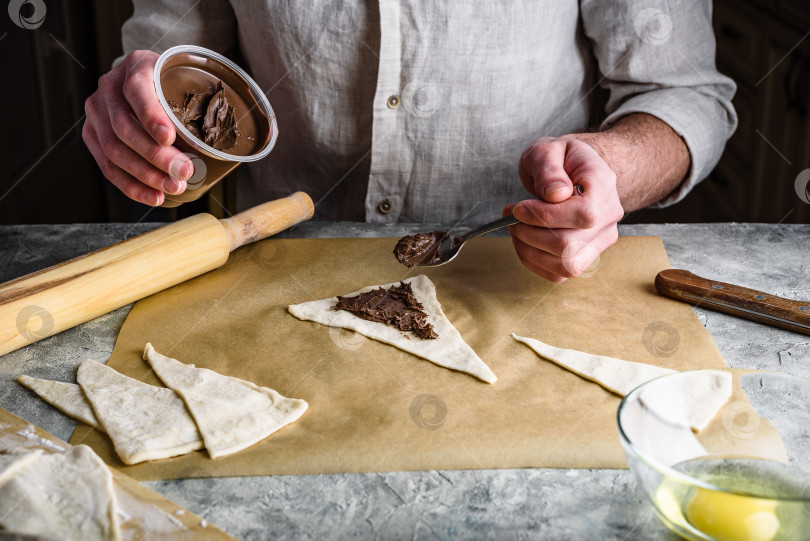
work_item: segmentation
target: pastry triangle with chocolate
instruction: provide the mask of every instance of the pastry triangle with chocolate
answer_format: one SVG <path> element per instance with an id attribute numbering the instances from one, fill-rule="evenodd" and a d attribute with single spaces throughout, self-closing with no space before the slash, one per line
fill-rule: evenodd
<path id="1" fill-rule="evenodd" d="M 288 306 L 289 313 L 300 319 L 313 321 L 325 325 L 349 329 L 423 358 L 439 366 L 468 373 L 488 383 L 494 383 L 497 379 L 495 375 L 466 342 L 444 314 L 438 301 L 434 284 L 426 275 L 419 275 L 402 281 L 378 286 L 370 286 L 345 295 Z"/>

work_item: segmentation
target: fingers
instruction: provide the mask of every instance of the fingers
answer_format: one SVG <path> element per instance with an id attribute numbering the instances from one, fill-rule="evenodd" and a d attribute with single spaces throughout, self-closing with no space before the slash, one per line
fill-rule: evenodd
<path id="1" fill-rule="evenodd" d="M 615 243 L 618 237 L 618 227 L 614 224 L 604 228 L 596 237 L 589 241 L 580 240 L 575 238 L 562 240 L 567 247 L 561 255 L 555 254 L 539 249 L 524 242 L 512 230 L 512 238 L 514 247 L 521 261 L 526 268 L 550 281 L 558 283 L 581 274 L 599 257 L 600 253 Z M 564 235 L 571 235 L 571 231 L 561 233 Z"/>
<path id="2" fill-rule="evenodd" d="M 519 221 L 536 227 L 590 229 L 609 222 L 616 223 L 624 217 L 624 210 L 616 192 L 615 180 L 609 185 L 592 185 L 586 188 L 583 194 L 576 194 L 561 203 L 548 203 L 535 199 L 524 200 L 516 204 L 511 212 Z"/>
<path id="3" fill-rule="evenodd" d="M 156 143 L 147 133 L 140 124 L 133 113 L 128 111 L 124 108 L 119 108 L 112 116 L 111 126 L 116 137 L 125 145 L 131 149 L 141 160 L 152 165 L 147 170 L 159 176 L 163 185 L 162 189 L 168 193 L 177 194 L 184 190 L 186 185 L 185 180 L 189 178 L 193 172 L 193 167 L 190 160 L 183 153 L 173 146 L 162 146 Z M 133 172 L 138 177 L 148 184 L 158 188 L 147 178 Z"/>
<path id="4" fill-rule="evenodd" d="M 534 263 L 527 255 L 528 253 L 520 241 L 512 237 L 513 245 L 522 264 L 530 271 L 549 281 L 556 283 L 560 283 L 566 280 L 568 277 L 561 276 L 550 271 L 545 268 Z"/>
<path id="5" fill-rule="evenodd" d="M 158 206 L 164 202 L 164 194 L 160 191 L 147 186 L 114 164 L 106 155 L 102 149 L 92 124 L 86 121 L 82 133 L 85 143 L 98 164 L 105 177 L 109 180 L 130 199 L 152 206 Z"/>
<path id="6" fill-rule="evenodd" d="M 88 100 L 86 110 L 101 151 L 110 162 L 130 175 L 150 187 L 167 193 L 176 194 L 181 193 L 185 188 L 185 181 L 179 181 L 171 178 L 164 172 L 147 161 L 127 144 L 120 139 L 113 126 L 108 120 L 107 112 L 99 110 L 99 106 L 96 100 Z M 120 126 L 124 121 L 119 118 L 115 121 L 121 131 Z M 134 119 L 129 119 L 130 123 L 134 124 L 136 128 L 140 129 Z M 152 144 L 160 149 L 164 149 L 153 142 Z M 125 115 L 119 110 L 116 115 Z"/>
<path id="7" fill-rule="evenodd" d="M 157 53 L 150 51 L 134 51 L 127 59 L 122 88 L 123 95 L 140 122 L 145 129 L 158 144 L 168 146 L 173 143 L 176 135 L 174 127 L 159 102 L 154 85 L 154 68 L 158 57 Z"/>
<path id="8" fill-rule="evenodd" d="M 121 76 L 119 72 L 111 72 L 100 79 L 101 107 L 106 107 L 108 121 L 99 118 L 99 124 L 109 124 L 116 137 L 139 156 L 159 170 L 171 177 L 174 181 L 165 182 L 165 191 L 176 195 L 186 188 L 184 183 L 193 173 L 193 164 L 183 153 L 173 146 L 163 146 L 157 143 L 147 131 L 125 96 L 123 89 L 135 87 L 129 83 L 130 78 Z M 161 189 L 158 185 L 128 168 L 123 164 L 117 163 L 122 167 L 150 186 Z M 163 118 L 159 122 L 169 121 L 159 104 L 153 89 L 152 94 L 154 101 L 153 107 L 160 108 L 160 113 L 154 113 Z M 105 137 L 108 131 L 106 127 L 96 126 L 99 137 Z M 171 139 L 175 138 L 173 128 Z M 137 74 L 132 76 L 138 81 Z"/>
<path id="9" fill-rule="evenodd" d="M 570 256 L 577 252 L 584 245 L 594 240 L 602 231 L 595 228 L 579 230 L 573 229 L 568 230 L 536 227 L 524 224 L 519 224 L 512 227 L 510 231 L 514 237 L 530 247 L 546 252 L 555 256 Z"/>
<path id="10" fill-rule="evenodd" d="M 594 205 L 594 199 L 578 207 L 576 202 L 585 198 L 577 195 L 561 203 L 547 203 L 535 200 L 524 201 L 514 206 L 507 206 L 504 211 L 510 210 L 522 223 L 510 227 L 510 232 L 517 252 L 525 267 L 547 279 L 556 282 L 579 275 L 598 257 L 600 253 L 616 242 L 618 235 L 617 223 L 623 216 L 623 211 L 616 194 L 608 194 L 599 205 Z M 565 224 L 558 227 L 527 225 L 527 219 L 522 215 L 532 209 L 531 219 L 540 224 Z"/>
<path id="11" fill-rule="evenodd" d="M 548 203 L 535 199 L 524 200 L 516 204 L 512 212 L 515 217 L 522 222 L 537 227 L 590 229 L 597 223 L 598 215 L 598 209 L 594 208 L 592 199 L 576 195 L 560 203 Z"/>

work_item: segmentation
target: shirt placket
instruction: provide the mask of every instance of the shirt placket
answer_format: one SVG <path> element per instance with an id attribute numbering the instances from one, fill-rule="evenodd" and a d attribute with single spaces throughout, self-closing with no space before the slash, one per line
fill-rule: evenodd
<path id="1" fill-rule="evenodd" d="M 378 75 L 373 107 L 373 119 L 371 143 L 371 163 L 367 195 L 365 203 L 366 222 L 396 222 L 402 210 L 404 197 L 404 186 L 397 183 L 397 164 L 406 150 L 396 148 L 396 138 L 401 99 L 399 94 L 401 62 L 400 9 L 398 0 L 379 0 L 380 22 L 380 42 Z"/>

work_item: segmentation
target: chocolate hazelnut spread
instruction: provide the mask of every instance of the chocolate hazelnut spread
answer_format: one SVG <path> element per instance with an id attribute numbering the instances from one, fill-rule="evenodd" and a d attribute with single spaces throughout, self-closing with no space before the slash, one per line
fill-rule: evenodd
<path id="1" fill-rule="evenodd" d="M 346 310 L 359 317 L 371 321 L 380 322 L 402 331 L 410 331 L 420 338 L 425 339 L 433 339 L 438 338 L 431 324 L 427 322 L 427 316 L 422 306 L 415 297 L 410 284 L 402 282 L 397 286 L 386 289 L 381 287 L 377 289 L 351 297 L 338 297 L 338 302 L 332 310 Z"/>
<path id="2" fill-rule="evenodd" d="M 216 88 L 209 92 L 194 91 L 186 93 L 182 107 L 172 100 L 167 102 L 174 113 L 190 132 L 210 146 L 220 150 L 234 148 L 241 134 L 238 129 L 234 108 L 224 95 L 222 82 L 218 80 Z"/>
<path id="3" fill-rule="evenodd" d="M 271 136 L 270 120 L 258 105 L 245 80 L 236 73 L 217 62 L 194 54 L 179 53 L 169 58 L 164 65 L 160 75 L 161 89 L 167 103 L 180 122 L 196 137 L 211 147 L 235 155 L 248 156 L 261 151 Z"/>
<path id="4" fill-rule="evenodd" d="M 448 232 L 435 231 L 428 233 L 418 233 L 414 235 L 409 235 L 404 237 L 399 240 L 393 252 L 397 260 L 404 265 L 411 267 L 417 265 L 423 265 L 435 263 L 440 260 L 438 252 L 440 246 L 443 240 L 449 236 Z"/>

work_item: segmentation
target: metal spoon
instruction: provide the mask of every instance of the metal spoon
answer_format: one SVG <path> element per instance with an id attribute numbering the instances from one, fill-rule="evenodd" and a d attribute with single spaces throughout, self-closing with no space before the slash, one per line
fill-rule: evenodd
<path id="1" fill-rule="evenodd" d="M 423 266 L 430 267 L 443 265 L 454 259 L 458 254 L 465 243 L 472 238 L 485 234 L 498 229 L 520 223 L 512 214 L 478 227 L 460 236 L 452 236 L 448 235 L 441 243 L 437 251 L 438 261 L 431 263 L 417 264 L 413 266 Z"/>

